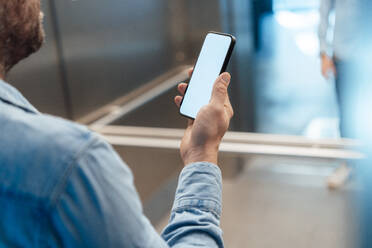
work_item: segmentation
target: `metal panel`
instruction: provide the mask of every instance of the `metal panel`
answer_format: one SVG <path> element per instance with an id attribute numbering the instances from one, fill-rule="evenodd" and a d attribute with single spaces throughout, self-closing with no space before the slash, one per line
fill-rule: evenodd
<path id="1" fill-rule="evenodd" d="M 200 50 L 206 34 L 209 31 L 222 31 L 222 23 L 224 18 L 228 18 L 225 16 L 221 16 L 220 6 L 220 2 L 215 0 L 184 0 L 184 10 L 186 13 L 186 25 L 185 30 L 187 42 L 186 53 L 188 58 L 195 62 L 196 59 Z"/>
<path id="2" fill-rule="evenodd" d="M 180 128 L 186 128 L 187 119 L 179 114 L 179 111 L 173 101 L 174 98 L 178 93 L 175 86 L 174 88 L 167 91 L 147 104 L 140 107 L 134 111 L 128 114 L 123 117 L 112 123 L 114 125 L 136 126 L 151 127 L 157 127 Z"/>
<path id="3" fill-rule="evenodd" d="M 138 87 L 143 83 L 171 68 L 172 59 L 170 45 L 168 37 L 168 9 L 166 0 L 155 0 L 151 1 L 139 0 L 134 1 L 126 0 L 109 0 L 103 1 L 99 0 L 79 1 L 63 0 L 65 1 L 55 1 L 59 28 L 61 34 L 64 59 L 66 66 L 67 79 L 69 84 L 74 120 Z"/>
<path id="4" fill-rule="evenodd" d="M 8 77 L 7 81 L 20 90 L 31 103 L 42 112 L 53 114 L 65 117 L 67 116 L 60 78 L 60 73 L 58 65 L 58 60 L 55 42 L 56 42 L 52 26 L 50 8 L 48 1 L 43 1 L 43 8 L 45 16 L 44 24 L 46 33 L 46 41 L 41 50 L 35 54 L 23 61 L 12 70 Z"/>

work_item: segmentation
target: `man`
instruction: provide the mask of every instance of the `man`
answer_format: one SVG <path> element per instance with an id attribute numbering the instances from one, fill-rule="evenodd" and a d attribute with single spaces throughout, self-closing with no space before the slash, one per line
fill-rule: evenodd
<path id="1" fill-rule="evenodd" d="M 350 123 L 353 118 L 353 112 L 351 99 L 353 98 L 353 89 L 355 89 L 355 85 L 351 79 L 350 70 L 352 61 L 356 48 L 356 36 L 359 29 L 357 23 L 359 16 L 358 9 L 360 0 L 321 0 L 320 5 L 320 16 L 319 35 L 321 63 L 321 71 L 323 76 L 328 80 L 330 76 L 335 78 L 336 93 L 339 107 L 339 116 L 340 120 L 339 124 L 341 137 L 346 138 L 354 138 Z M 336 188 L 342 185 L 349 175 L 350 169 L 344 164 L 328 180 L 328 186 L 331 188 Z M 333 30 L 330 30 L 330 14 L 334 9 L 335 17 L 335 24 Z M 328 38 L 332 35 L 332 39 Z"/>
<path id="2" fill-rule="evenodd" d="M 348 130 L 347 119 L 345 116 L 350 111 L 348 108 L 349 104 L 348 99 L 349 94 L 347 92 L 351 87 L 352 82 L 347 82 L 349 76 L 348 72 L 354 55 L 357 48 L 357 37 L 359 28 L 357 22 L 358 24 L 359 15 L 358 11 L 360 3 L 360 0 L 320 0 L 320 12 L 319 39 L 320 43 L 321 71 L 323 76 L 327 79 L 331 76 L 335 77 L 336 81 L 336 92 L 340 111 L 340 133 L 342 137 L 351 138 L 353 134 Z M 333 9 L 334 10 L 335 16 L 335 23 L 333 29 L 331 29 L 330 20 L 330 15 Z"/>
<path id="3" fill-rule="evenodd" d="M 217 165 L 217 155 L 220 142 L 229 125 L 233 112 L 227 93 L 230 77 L 229 73 L 223 73 L 215 82 L 210 104 L 202 108 L 195 120 L 189 122 L 181 143 L 180 152 L 186 168 L 181 172 L 170 221 L 160 237 L 142 212 L 141 204 L 133 183 L 132 173 L 110 146 L 97 135 L 86 128 L 61 119 L 39 113 L 18 91 L 3 81 L 8 71 L 18 62 L 40 48 L 43 38 L 40 9 L 40 0 L 0 0 L 0 110 L 0 247 L 153 247 L 223 247 L 222 232 L 219 226 L 219 220 L 221 212 L 221 174 Z M 178 86 L 181 96 L 175 96 L 175 103 L 179 106 L 187 85 L 182 83 Z"/>

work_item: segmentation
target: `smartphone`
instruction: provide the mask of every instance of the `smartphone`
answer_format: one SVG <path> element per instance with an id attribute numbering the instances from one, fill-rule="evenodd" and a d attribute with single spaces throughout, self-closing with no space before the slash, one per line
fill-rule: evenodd
<path id="1" fill-rule="evenodd" d="M 186 91 L 181 103 L 180 114 L 189 118 L 195 119 L 200 109 L 209 103 L 215 81 L 220 74 L 225 71 L 231 56 L 235 43 L 235 39 L 232 35 L 214 32 L 209 32 L 206 36 L 201 51 L 197 60 Z"/>

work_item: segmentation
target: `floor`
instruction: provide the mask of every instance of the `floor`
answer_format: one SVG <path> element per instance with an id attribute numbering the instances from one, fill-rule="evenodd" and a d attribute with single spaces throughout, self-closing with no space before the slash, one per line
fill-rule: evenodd
<path id="1" fill-rule="evenodd" d="M 350 186 L 338 191 L 330 191 L 326 188 L 325 179 L 328 174 L 327 169 L 319 170 L 319 164 L 304 163 L 299 161 L 295 162 L 281 162 L 275 161 L 260 161 L 245 170 L 243 174 L 235 181 L 224 183 L 224 190 L 225 214 L 222 218 L 222 227 L 225 232 L 226 247 L 320 247 L 334 248 L 353 247 L 352 226 L 352 217 L 353 208 L 350 201 L 354 187 Z M 239 204 L 227 204 L 230 202 L 239 202 Z"/>
<path id="2" fill-rule="evenodd" d="M 271 247 L 282 248 L 292 247 L 305 248 L 317 247 L 334 248 L 341 248 L 354 247 L 353 224 L 355 208 L 352 204 L 353 194 L 358 187 L 351 182 L 342 190 L 332 191 L 328 190 L 325 183 L 326 177 L 332 170 L 333 164 L 322 164 L 317 161 L 284 160 L 276 159 L 258 158 L 252 164 L 252 161 L 236 179 L 224 181 L 223 190 L 223 214 L 221 220 L 221 226 L 224 232 L 225 247 L 234 248 L 248 247 L 253 248 Z M 169 220 L 166 215 L 157 227 L 159 233 Z"/>

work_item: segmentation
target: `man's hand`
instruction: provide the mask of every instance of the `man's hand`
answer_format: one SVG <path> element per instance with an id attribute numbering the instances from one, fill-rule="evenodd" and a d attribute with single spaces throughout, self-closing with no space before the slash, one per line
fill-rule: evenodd
<path id="1" fill-rule="evenodd" d="M 336 69 L 333 61 L 330 57 L 325 54 L 322 54 L 321 57 L 321 66 L 322 74 L 327 80 L 329 77 L 329 73 L 332 73 L 335 77 L 336 75 Z"/>
<path id="2" fill-rule="evenodd" d="M 218 77 L 214 85 L 212 95 L 209 104 L 201 108 L 195 120 L 189 120 L 188 125 L 181 143 L 180 152 L 185 165 L 195 162 L 205 161 L 217 164 L 218 148 L 223 137 L 229 126 L 230 120 L 233 115 L 233 111 L 227 91 L 231 78 L 230 74 L 225 72 Z M 175 96 L 175 104 L 179 107 L 188 84 L 182 83 L 178 85 L 178 90 L 182 96 Z M 188 72 L 191 76 L 192 69 Z"/>

